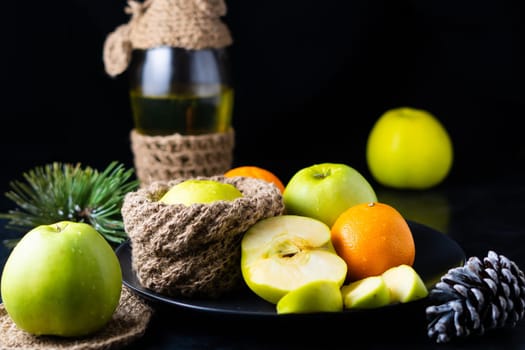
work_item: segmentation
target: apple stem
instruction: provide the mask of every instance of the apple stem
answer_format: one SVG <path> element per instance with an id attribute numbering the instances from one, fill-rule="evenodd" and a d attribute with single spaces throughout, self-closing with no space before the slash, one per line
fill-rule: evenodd
<path id="1" fill-rule="evenodd" d="M 320 173 L 316 173 L 314 176 L 314 178 L 321 180 L 325 178 L 330 176 L 331 171 L 329 169 L 324 172 Z"/>

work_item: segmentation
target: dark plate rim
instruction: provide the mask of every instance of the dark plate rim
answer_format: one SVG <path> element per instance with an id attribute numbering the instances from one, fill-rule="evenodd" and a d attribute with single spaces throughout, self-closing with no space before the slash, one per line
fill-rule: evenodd
<path id="1" fill-rule="evenodd" d="M 295 317 L 288 315 L 278 315 L 274 310 L 275 306 L 263 300 L 251 292 L 248 288 L 224 299 L 219 302 L 212 300 L 181 298 L 163 295 L 140 285 L 131 267 L 131 246 L 129 239 L 117 247 L 115 251 L 123 270 L 123 284 L 139 295 L 154 303 L 158 303 L 200 312 L 227 315 L 258 317 Z M 443 233 L 423 224 L 407 220 L 412 230 L 416 244 L 416 256 L 414 267 L 422 277 L 426 285 L 430 289 L 439 281 L 440 277 L 450 269 L 464 264 L 466 257 L 464 252 L 457 242 Z M 367 314 L 385 311 L 402 310 L 407 307 L 425 303 L 427 298 L 415 302 L 388 305 L 377 309 L 347 310 L 330 314 L 345 315 Z M 260 307 L 261 305 L 269 311 L 262 311 L 255 307 L 250 309 L 236 306 L 236 301 L 240 298 L 247 299 L 253 299 L 253 303 Z M 440 245 L 446 246 L 449 250 L 439 252 L 434 249 Z M 437 257 L 442 259 L 433 260 Z M 327 314 L 325 313 L 313 313 L 317 314 Z"/>

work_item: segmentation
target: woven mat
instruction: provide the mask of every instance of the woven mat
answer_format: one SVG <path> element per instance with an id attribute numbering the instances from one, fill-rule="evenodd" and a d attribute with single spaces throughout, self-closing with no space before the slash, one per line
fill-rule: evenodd
<path id="1" fill-rule="evenodd" d="M 0 305 L 0 349 L 16 349 L 34 350 L 66 349 L 71 350 L 119 349 L 129 344 L 134 340 L 143 335 L 153 314 L 153 310 L 142 300 L 131 291 L 127 287 L 123 286 L 119 305 L 110 321 L 103 329 L 88 337 L 70 339 L 48 336 L 34 336 L 17 328 L 8 315 L 2 303 Z"/>

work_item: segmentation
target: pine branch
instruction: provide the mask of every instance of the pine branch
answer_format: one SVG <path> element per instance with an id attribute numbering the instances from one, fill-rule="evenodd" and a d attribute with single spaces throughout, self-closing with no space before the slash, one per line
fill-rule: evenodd
<path id="1" fill-rule="evenodd" d="M 80 163 L 72 164 L 55 162 L 51 164 L 36 167 L 23 174 L 24 181 L 14 180 L 9 183 L 10 190 L 4 194 L 9 199 L 18 207 L 5 213 L 0 213 L 0 218 L 9 220 L 5 227 L 14 231 L 25 232 L 37 226 L 54 223 L 63 220 L 68 220 L 89 223 L 109 241 L 115 243 L 121 243 L 127 238 L 120 211 L 125 194 L 136 189 L 138 185 L 138 180 L 132 179 L 133 169 L 125 169 L 123 165 L 114 161 L 110 163 L 104 171 L 100 172 L 90 167 L 82 167 Z"/>

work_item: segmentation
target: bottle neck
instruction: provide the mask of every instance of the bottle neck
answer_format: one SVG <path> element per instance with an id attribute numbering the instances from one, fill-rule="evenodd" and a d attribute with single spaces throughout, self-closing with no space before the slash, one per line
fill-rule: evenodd
<path id="1" fill-rule="evenodd" d="M 191 50 L 165 46 L 142 50 L 133 50 L 130 68 L 130 83 L 131 89 L 139 90 L 146 95 L 162 95 L 172 93 L 206 94 L 225 86 L 231 88 L 231 83 L 228 57 L 225 49 L 211 49 Z"/>

